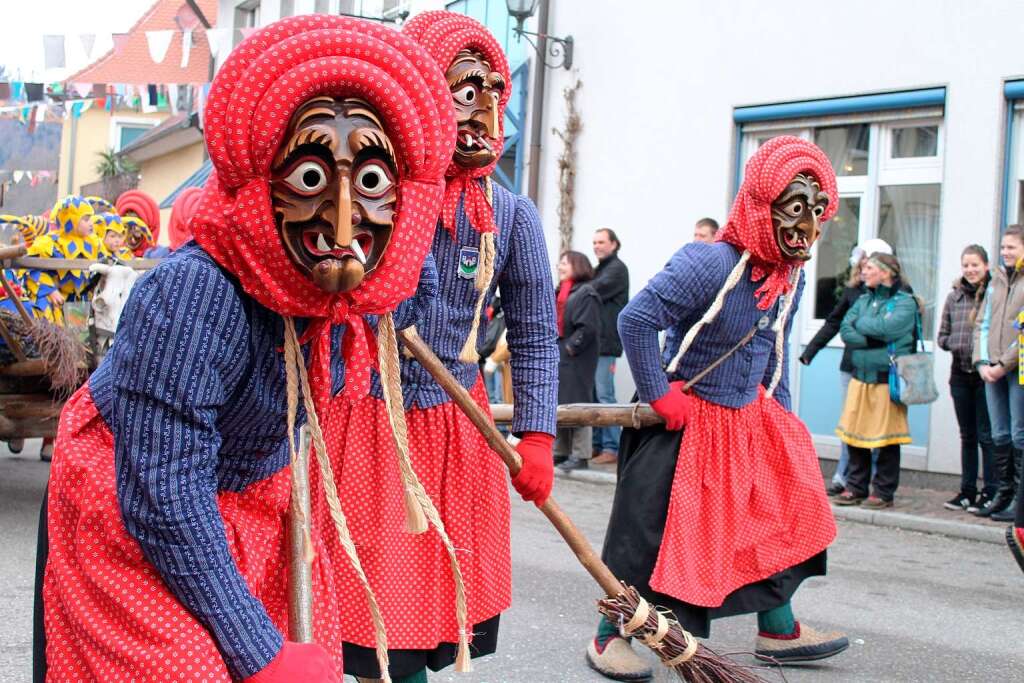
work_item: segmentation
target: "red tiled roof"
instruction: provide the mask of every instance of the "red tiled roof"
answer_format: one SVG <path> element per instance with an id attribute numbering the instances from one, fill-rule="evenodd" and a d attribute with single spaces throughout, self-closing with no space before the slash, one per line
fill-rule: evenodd
<path id="1" fill-rule="evenodd" d="M 147 83 L 202 83 L 209 80 L 210 49 L 202 25 L 193 19 L 192 47 L 189 54 L 189 62 L 186 68 L 180 68 L 182 53 L 182 38 L 180 32 L 173 37 L 164 60 L 158 64 L 151 59 L 145 31 L 166 30 L 181 31 L 178 21 L 179 15 L 192 19 L 194 15 L 185 0 L 157 0 L 128 32 L 123 49 L 118 53 L 113 49 L 102 56 L 89 66 L 67 78 L 67 82 L 140 84 Z M 212 26 L 216 26 L 218 0 L 195 0 Z"/>

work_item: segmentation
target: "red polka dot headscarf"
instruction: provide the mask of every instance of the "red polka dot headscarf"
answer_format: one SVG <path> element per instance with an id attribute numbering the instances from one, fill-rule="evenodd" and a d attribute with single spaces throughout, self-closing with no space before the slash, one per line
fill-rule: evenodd
<path id="1" fill-rule="evenodd" d="M 176 250 L 192 238 L 192 233 L 189 224 L 192 218 L 198 209 L 202 194 L 202 189 L 198 187 L 189 187 L 179 193 L 172 205 L 168 228 L 168 234 L 171 251 Z"/>
<path id="2" fill-rule="evenodd" d="M 214 170 L 206 184 L 198 211 L 191 224 L 196 241 L 221 265 L 239 279 L 245 291 L 264 306 L 284 316 L 315 318 L 304 339 L 317 338 L 311 363 L 323 369 L 329 355 L 330 325 L 347 323 L 343 349 L 346 365 L 345 395 L 356 398 L 368 392 L 371 360 L 368 339 L 372 334 L 361 315 L 387 313 L 415 292 L 423 259 L 429 248 L 444 186 L 444 173 L 454 149 L 455 121 L 447 85 L 430 56 L 411 39 L 379 24 L 339 16 L 307 15 L 281 20 L 256 31 L 236 48 L 221 67 L 211 87 L 206 113 L 206 142 Z M 303 103 L 319 95 L 362 98 L 377 110 L 396 149 L 398 165 L 397 204 L 391 241 L 379 264 L 353 292 L 331 294 L 320 289 L 292 263 L 283 245 L 273 217 L 269 182 L 272 162 L 294 112 Z"/>
<path id="3" fill-rule="evenodd" d="M 831 163 L 822 150 L 812 143 L 793 136 L 779 136 L 766 141 L 747 163 L 744 179 L 730 212 L 728 221 L 716 238 L 751 253 L 752 273 L 751 278 L 756 281 L 768 277 L 756 292 L 759 309 L 768 309 L 782 295 L 792 288 L 793 270 L 800 266 L 784 258 L 777 244 L 771 216 L 771 204 L 798 173 L 808 173 L 814 176 L 830 199 L 822 219 L 823 223 L 832 217 L 838 209 L 838 196 L 835 173 Z"/>
<path id="4" fill-rule="evenodd" d="M 118 197 L 116 203 L 116 212 L 125 218 L 128 212 L 132 212 L 145 223 L 152 237 L 145 240 L 135 251 L 135 255 L 141 257 L 147 249 L 156 245 L 160 232 L 160 211 L 157 203 L 151 195 L 139 190 L 128 190 Z"/>
<path id="5" fill-rule="evenodd" d="M 499 43 L 484 25 L 465 15 L 447 11 L 429 11 L 417 15 L 403 26 L 402 33 L 411 37 L 426 48 L 444 73 L 460 50 L 470 49 L 481 53 L 493 70 L 501 74 L 505 81 L 505 89 L 498 103 L 499 134 L 495 146 L 496 157 L 494 162 L 482 168 L 466 169 L 451 161 L 446 172 L 447 184 L 442 216 L 443 226 L 455 233 L 455 214 L 460 196 L 465 195 L 464 208 L 472 226 L 480 232 L 492 232 L 496 230 L 492 209 L 482 188 L 472 180 L 490 175 L 500 158 L 504 142 L 504 111 L 511 94 L 511 76 L 507 58 Z"/>

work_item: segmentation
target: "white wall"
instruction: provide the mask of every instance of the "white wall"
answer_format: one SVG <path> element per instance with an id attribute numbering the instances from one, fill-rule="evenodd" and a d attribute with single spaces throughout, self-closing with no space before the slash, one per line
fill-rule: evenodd
<path id="1" fill-rule="evenodd" d="M 590 0 L 553 0 L 549 34 L 575 37 L 574 67 L 584 84 L 577 99 L 584 126 L 578 145 L 575 247 L 588 254 L 591 232 L 602 225 L 614 228 L 623 239 L 622 257 L 630 267 L 632 290 L 637 291 L 691 235 L 693 221 L 706 214 L 724 221 L 731 199 L 735 151 L 733 107 L 938 86 L 946 86 L 945 146 L 939 274 L 939 301 L 958 272 L 959 251 L 969 242 L 995 244 L 1001 198 L 1005 104 L 1002 95 L 1003 80 L 1024 75 L 1024 51 L 1019 50 L 1024 5 L 1013 0 L 904 0 L 816 3 L 804 6 L 766 0 L 723 0 L 717 3 Z M 557 158 L 561 143 L 548 131 L 565 120 L 560 90 L 571 80 L 569 72 L 548 69 L 539 205 L 553 253 L 557 246 Z M 945 397 L 932 406 L 929 470 L 959 471 L 958 433 L 951 402 Z M 949 354 L 936 355 L 937 380 L 943 390 L 948 378 Z M 629 391 L 629 378 L 621 372 L 620 390 Z"/>

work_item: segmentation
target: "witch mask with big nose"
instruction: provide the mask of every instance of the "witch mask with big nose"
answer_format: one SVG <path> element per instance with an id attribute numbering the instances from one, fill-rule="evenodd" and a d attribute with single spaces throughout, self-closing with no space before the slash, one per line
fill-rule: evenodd
<path id="1" fill-rule="evenodd" d="M 274 159 L 271 176 L 271 199 L 276 223 L 286 250 L 295 265 L 324 291 L 334 293 L 352 291 L 380 263 L 392 235 L 397 197 L 397 165 L 395 151 L 378 114 L 366 101 L 352 98 L 317 97 L 301 106 L 292 117 L 283 143 Z"/>

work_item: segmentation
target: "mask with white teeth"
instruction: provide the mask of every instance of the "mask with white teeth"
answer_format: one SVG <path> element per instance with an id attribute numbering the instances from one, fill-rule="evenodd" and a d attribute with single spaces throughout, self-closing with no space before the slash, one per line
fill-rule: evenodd
<path id="1" fill-rule="evenodd" d="M 381 262 L 393 232 L 397 190 L 397 161 L 394 149 L 377 112 L 364 100 L 321 96 L 302 105 L 291 118 L 287 133 L 274 159 L 271 178 L 271 199 L 281 239 L 292 262 L 320 288 L 332 294 L 354 290 Z"/>
<path id="2" fill-rule="evenodd" d="M 449 85 L 456 114 L 458 129 L 454 161 L 462 168 L 473 169 L 486 167 L 496 159 L 499 151 L 501 130 L 499 118 L 501 114 L 499 103 L 506 87 L 504 77 L 492 68 L 488 61 L 478 52 L 471 50 L 462 50 L 455 57 L 446 72 L 446 79 Z"/>
<path id="3" fill-rule="evenodd" d="M 783 192 L 772 202 L 771 213 L 776 242 L 784 259 L 796 261 L 805 261 L 811 259 L 811 249 L 814 243 L 821 235 L 821 217 L 825 214 L 830 198 L 821 190 L 819 182 L 812 175 L 800 173 L 795 176 Z"/>

